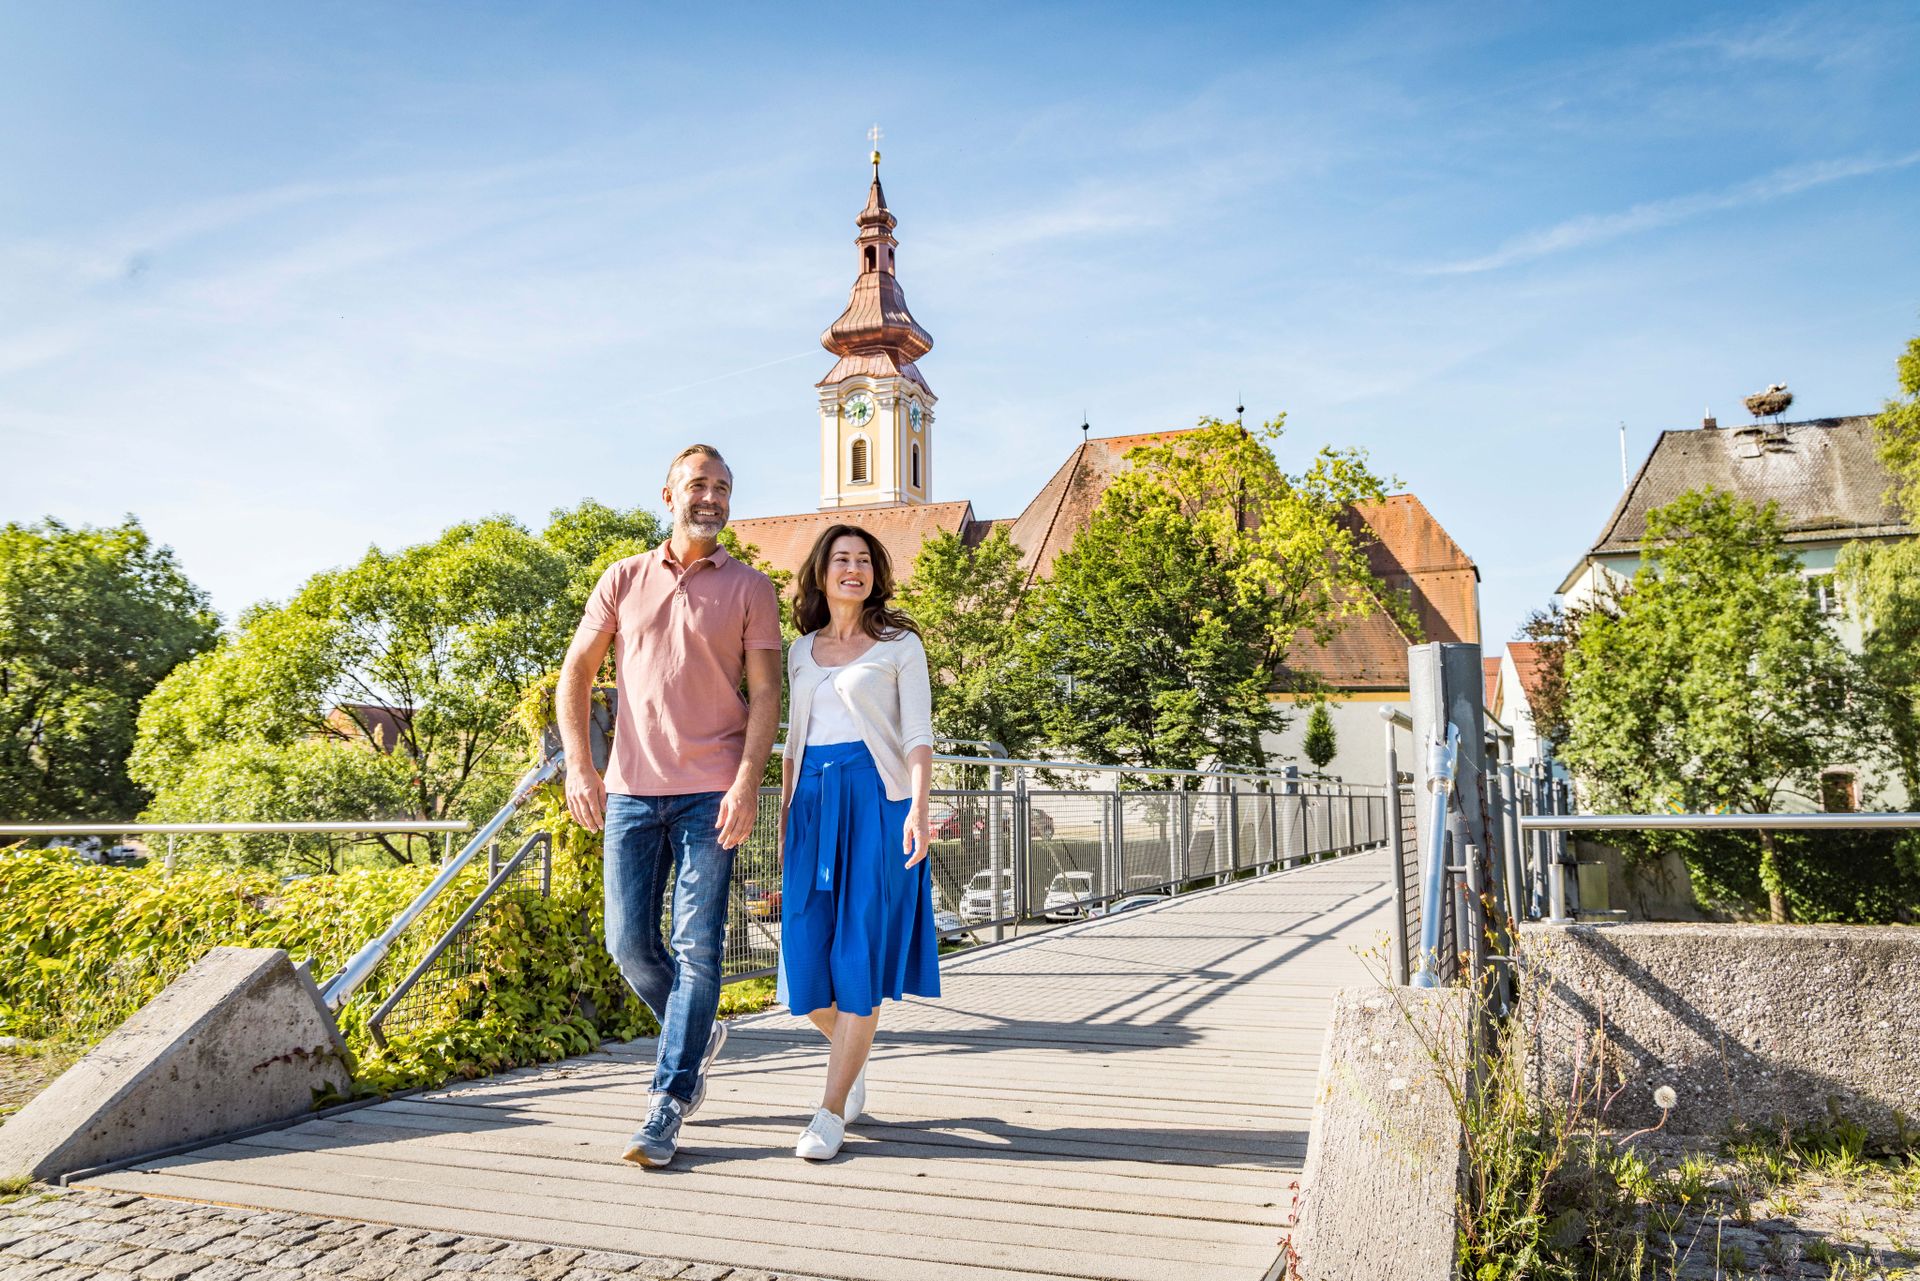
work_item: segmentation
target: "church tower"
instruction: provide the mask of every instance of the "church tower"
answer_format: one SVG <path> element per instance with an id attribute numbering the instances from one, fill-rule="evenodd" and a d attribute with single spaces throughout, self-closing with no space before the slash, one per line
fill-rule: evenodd
<path id="1" fill-rule="evenodd" d="M 821 337 L 822 345 L 840 359 L 817 385 L 821 427 L 822 509 L 927 504 L 931 491 L 930 444 L 936 398 L 913 362 L 930 350 L 933 338 L 912 318 L 895 275 L 895 217 L 887 207 L 879 176 L 880 152 L 872 152 L 873 177 L 866 205 L 858 217 L 857 253 L 860 268 L 846 309 Z"/>

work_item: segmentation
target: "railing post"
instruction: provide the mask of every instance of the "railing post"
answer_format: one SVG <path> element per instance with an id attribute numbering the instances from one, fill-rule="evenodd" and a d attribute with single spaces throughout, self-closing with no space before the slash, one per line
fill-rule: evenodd
<path id="1" fill-rule="evenodd" d="M 1501 822 L 1508 894 L 1507 909 L 1516 924 L 1526 918 L 1525 882 L 1518 822 L 1520 805 L 1519 787 L 1513 761 L 1513 747 L 1511 739 L 1503 737 L 1499 744 L 1499 775 L 1502 784 L 1503 806 L 1499 818 Z"/>
<path id="2" fill-rule="evenodd" d="M 1031 806 L 1027 793 L 1026 771 L 1017 767 L 1014 772 L 1014 821 L 1011 835 L 1013 840 L 1012 915 L 1016 923 L 1025 919 L 1028 914 L 1028 881 L 1031 874 L 1030 843 Z"/>
<path id="3" fill-rule="evenodd" d="M 1222 783 L 1224 790 L 1224 805 L 1227 829 L 1228 853 L 1228 880 L 1233 879 L 1240 871 L 1240 835 L 1238 813 L 1238 789 L 1234 780 L 1223 778 Z"/>
<path id="4" fill-rule="evenodd" d="M 1124 801 L 1124 794 L 1122 786 L 1123 775 L 1117 770 L 1114 774 L 1114 793 L 1113 797 L 1114 815 L 1113 829 L 1114 835 L 1115 874 L 1111 892 L 1116 898 L 1126 893 L 1128 877 L 1126 854 L 1126 835 Z"/>
<path id="5" fill-rule="evenodd" d="M 1559 848 L 1565 839 L 1562 833 L 1543 833 L 1547 849 L 1546 858 L 1548 918 L 1551 923 L 1564 923 L 1568 920 L 1565 875 Z M 1561 813 L 1559 787 L 1549 773 L 1544 780 L 1545 812 L 1551 814 Z"/>
<path id="6" fill-rule="evenodd" d="M 1004 808 L 1002 801 L 1004 786 L 1003 767 L 990 766 L 990 789 L 988 821 L 988 848 L 990 883 L 990 917 L 992 921 L 993 942 L 1004 942 L 1004 923 L 1001 908 L 1001 891 L 1004 863 L 1002 856 L 1002 819 Z M 962 808 L 964 838 L 965 812 Z"/>

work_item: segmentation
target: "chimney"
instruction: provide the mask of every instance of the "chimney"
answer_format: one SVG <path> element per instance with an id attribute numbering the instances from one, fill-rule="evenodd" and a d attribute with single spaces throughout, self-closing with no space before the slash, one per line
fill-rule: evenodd
<path id="1" fill-rule="evenodd" d="M 1709 407 L 1705 412 L 1702 423 L 1702 429 L 1715 429 L 1718 427 L 1717 420 L 1712 414 Z"/>

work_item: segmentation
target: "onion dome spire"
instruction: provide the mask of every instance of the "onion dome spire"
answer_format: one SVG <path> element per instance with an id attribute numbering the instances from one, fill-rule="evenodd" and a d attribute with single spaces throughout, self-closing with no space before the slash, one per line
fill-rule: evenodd
<path id="1" fill-rule="evenodd" d="M 858 217 L 856 244 L 860 268 L 845 312 L 822 334 L 821 343 L 829 351 L 841 357 L 885 357 L 904 372 L 934 345 L 931 336 L 913 319 L 894 273 L 896 242 L 893 232 L 898 222 L 887 206 L 879 175 L 878 137 L 871 159 L 874 171 L 867 202 Z"/>

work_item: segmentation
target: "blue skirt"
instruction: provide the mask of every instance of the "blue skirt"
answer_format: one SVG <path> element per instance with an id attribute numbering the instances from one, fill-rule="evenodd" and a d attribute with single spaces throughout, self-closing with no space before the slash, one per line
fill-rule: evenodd
<path id="1" fill-rule="evenodd" d="M 776 996 L 796 1015 L 832 1006 L 854 1015 L 871 1014 L 883 998 L 939 995 L 938 938 L 933 919 L 931 857 L 907 869 L 903 839 L 910 803 L 889 801 L 869 750 L 861 742 L 807 746 L 789 812 L 784 844 L 781 948 Z"/>

